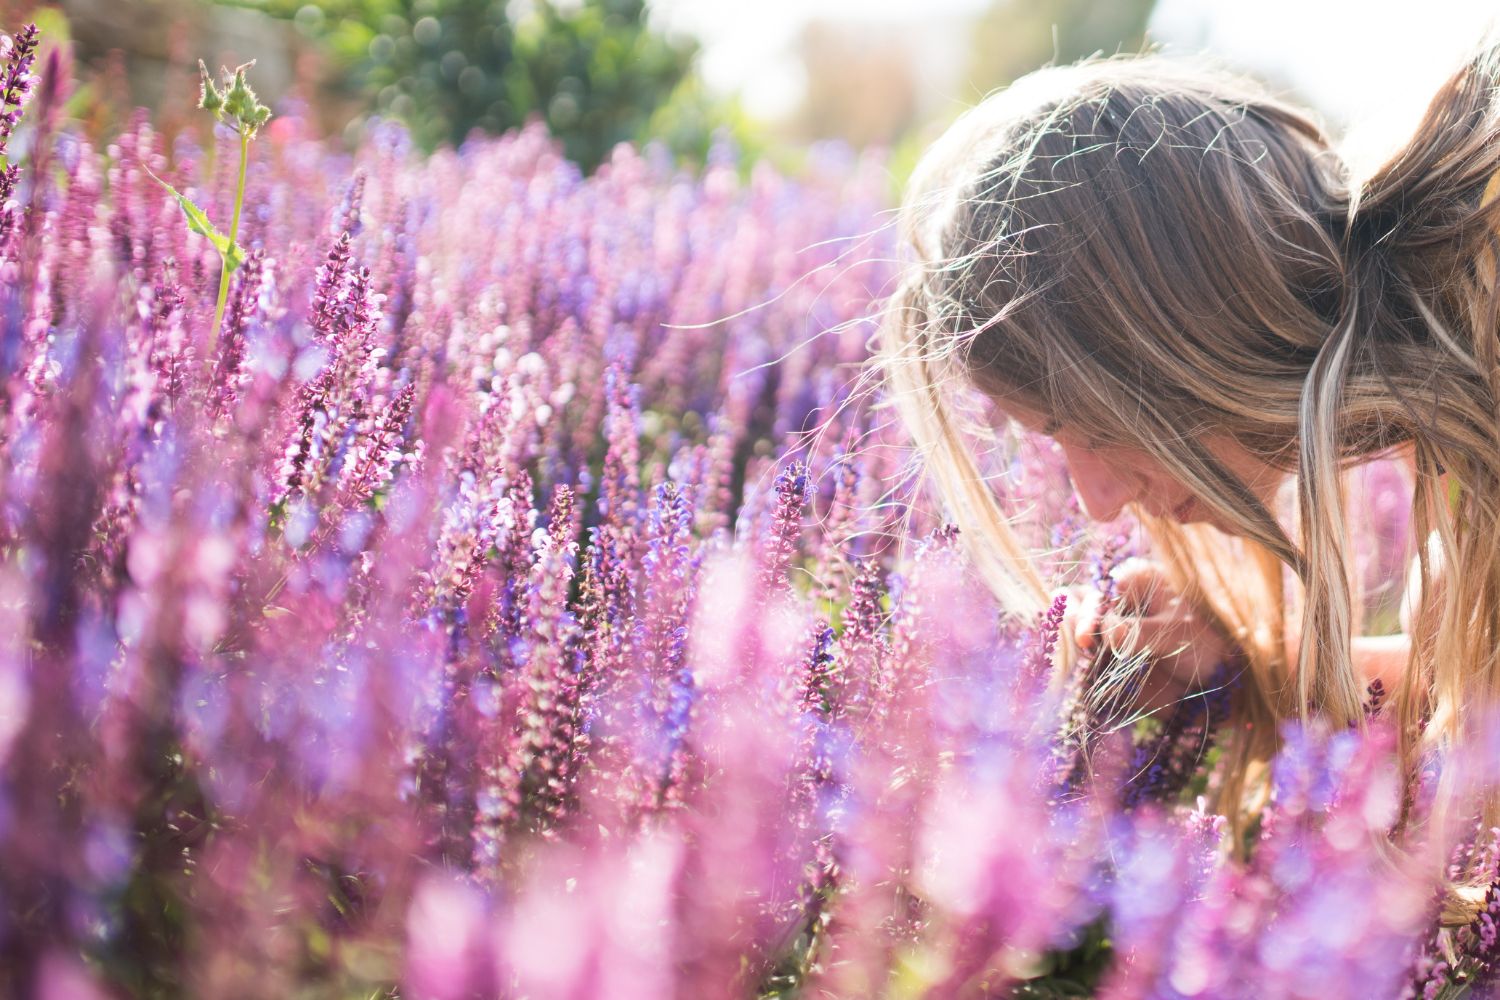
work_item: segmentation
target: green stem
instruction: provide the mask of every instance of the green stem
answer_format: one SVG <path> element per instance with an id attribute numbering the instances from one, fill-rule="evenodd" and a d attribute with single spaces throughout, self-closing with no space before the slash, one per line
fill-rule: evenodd
<path id="1" fill-rule="evenodd" d="M 248 155 L 249 133 L 243 130 L 239 133 L 240 143 L 240 153 L 237 186 L 229 239 L 231 249 L 237 245 L 238 233 L 245 190 Z M 229 288 L 230 273 L 228 254 L 221 256 L 221 278 L 213 328 L 206 353 L 207 358 L 211 364 L 218 341 Z"/>

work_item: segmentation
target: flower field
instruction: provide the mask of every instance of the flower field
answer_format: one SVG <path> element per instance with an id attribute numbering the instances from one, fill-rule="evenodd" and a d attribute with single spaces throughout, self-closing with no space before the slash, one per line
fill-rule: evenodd
<path id="1" fill-rule="evenodd" d="M 1139 721 L 1051 674 L 1063 606 L 1019 618 L 986 598 L 944 520 L 918 490 L 912 457 L 868 363 L 870 340 L 899 263 L 882 161 L 819 148 L 802 177 L 740 166 L 726 148 L 701 173 L 682 170 L 657 150 L 623 148 L 587 179 L 537 127 L 419 158 L 398 126 L 381 126 L 352 158 L 317 141 L 293 115 L 261 120 L 237 212 L 239 136 L 221 124 L 211 146 L 165 141 L 144 114 L 99 149 L 61 120 L 67 66 L 34 61 L 34 31 L 4 43 L 0 277 L 0 993 L 9 996 L 684 998 L 731 997 L 1479 997 L 1496 974 L 1495 889 L 1441 931 L 1432 871 L 1449 857 L 1478 857 L 1500 885 L 1500 834 L 1437 821 L 1397 860 L 1379 848 L 1402 801 L 1377 691 L 1368 735 L 1288 726 L 1262 819 L 1228 852 L 1226 821 L 1203 804 L 1233 676 L 1164 715 Z M 1056 583 L 1102 586 L 1136 536 L 1082 526 L 1058 459 L 1044 440 L 1001 435 L 990 471 L 1039 544 L 1054 546 Z M 1404 574 L 1390 472 L 1363 479 L 1376 518 L 1360 550 L 1371 591 Z M 227 252 L 184 213 L 184 202 L 238 228 Z M 1484 752 L 1454 780 L 1487 781 Z"/>

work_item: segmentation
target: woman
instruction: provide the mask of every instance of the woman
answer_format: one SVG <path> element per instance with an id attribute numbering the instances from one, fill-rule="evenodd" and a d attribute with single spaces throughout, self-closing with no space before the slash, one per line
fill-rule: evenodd
<path id="1" fill-rule="evenodd" d="M 1154 55 L 1100 59 L 1037 71 L 964 114 L 925 155 L 913 176 L 902 212 L 903 236 L 916 255 L 881 324 L 881 359 L 889 387 L 977 564 L 1005 606 L 1032 613 L 1047 591 L 982 480 L 949 385 L 974 386 L 1006 417 L 1058 441 L 1087 514 L 1105 520 L 1131 506 L 1152 537 L 1151 563 L 1136 565 L 1123 585 L 1146 614 L 1128 627 L 1157 652 L 1147 698 L 1171 699 L 1231 655 L 1245 661 L 1218 804 L 1236 821 L 1275 745 L 1278 720 L 1319 714 L 1336 726 L 1363 725 L 1364 690 L 1371 676 L 1389 681 L 1408 775 L 1423 752 L 1468 735 L 1478 706 L 1500 695 L 1500 305 L 1495 271 L 1500 205 L 1500 43 L 1489 42 L 1441 87 L 1412 138 L 1372 176 L 1356 179 L 1315 120 L 1251 83 L 1204 63 Z M 1351 465 L 1396 454 L 1413 463 L 1412 519 L 1419 553 L 1408 637 L 1358 640 L 1348 524 L 1340 477 Z M 1271 500 L 1282 483 L 1295 482 L 1295 530 L 1277 521 Z M 1084 631 L 1120 645 L 1127 623 L 1111 619 Z"/>

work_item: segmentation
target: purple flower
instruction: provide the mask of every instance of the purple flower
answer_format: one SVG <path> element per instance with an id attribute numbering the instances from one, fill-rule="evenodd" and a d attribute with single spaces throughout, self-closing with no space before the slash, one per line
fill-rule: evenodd
<path id="1" fill-rule="evenodd" d="M 27 25 L 13 38 L 7 38 L 6 52 L 0 54 L 7 60 L 0 72 L 0 154 L 4 154 L 15 126 L 19 122 L 29 95 L 35 89 L 36 79 L 30 71 L 35 59 L 39 41 L 39 30 L 33 22 Z"/>
<path id="2" fill-rule="evenodd" d="M 1023 683 L 1033 688 L 1044 682 L 1054 672 L 1053 659 L 1060 636 L 1067 605 L 1067 595 L 1060 592 L 1054 599 L 1047 611 L 1043 613 L 1027 648 L 1026 655 L 1021 667 Z"/>
<path id="3" fill-rule="evenodd" d="M 776 500 L 771 515 L 771 524 L 762 565 L 761 588 L 768 593 L 783 582 L 795 556 L 802 529 L 803 511 L 811 495 L 813 488 L 807 467 L 800 463 L 791 463 L 777 475 L 774 488 Z"/>
<path id="4" fill-rule="evenodd" d="M 235 289 L 228 302 L 221 342 L 212 382 L 217 389 L 214 406 L 221 413 L 229 411 L 237 400 L 242 389 L 241 382 L 249 327 L 261 311 L 264 292 L 269 278 L 264 249 L 256 249 L 250 253 L 238 274 Z"/>
<path id="5" fill-rule="evenodd" d="M 343 231 L 336 239 L 323 264 L 318 268 L 310 319 L 312 327 L 326 340 L 333 341 L 342 330 L 345 314 L 349 307 L 350 292 L 348 278 L 352 255 L 349 232 Z"/>

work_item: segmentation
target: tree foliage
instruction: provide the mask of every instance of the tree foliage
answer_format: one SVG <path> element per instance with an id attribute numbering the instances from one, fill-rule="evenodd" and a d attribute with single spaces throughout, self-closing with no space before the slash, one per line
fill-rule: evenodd
<path id="1" fill-rule="evenodd" d="M 714 107 L 691 78 L 697 43 L 665 36 L 647 23 L 645 0 L 586 0 L 570 6 L 539 0 L 521 9 L 498 0 L 333 0 L 315 5 L 295 0 L 217 0 L 291 20 L 348 68 L 344 87 L 364 97 L 371 111 L 401 118 L 424 147 L 460 143 L 475 129 L 498 134 L 539 115 L 563 144 L 568 156 L 589 170 L 602 161 L 618 142 L 644 139 L 653 116 L 661 107 L 677 106 L 676 115 L 712 128 L 731 113 Z M 678 137 L 690 150 L 706 145 L 700 134 Z M 694 104 L 686 114 L 681 104 Z"/>

